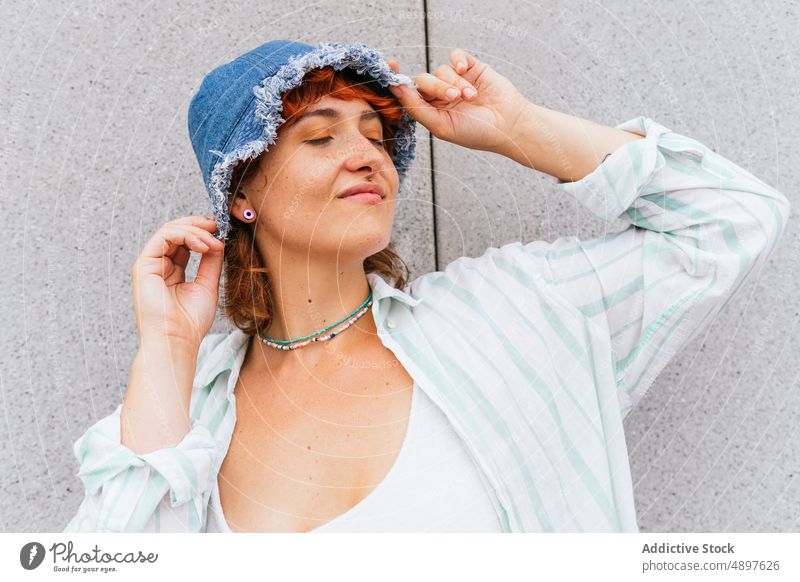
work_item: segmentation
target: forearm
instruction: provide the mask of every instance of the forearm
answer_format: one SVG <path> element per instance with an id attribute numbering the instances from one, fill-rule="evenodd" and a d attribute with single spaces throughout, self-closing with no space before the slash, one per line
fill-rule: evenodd
<path id="1" fill-rule="evenodd" d="M 565 182 L 570 182 L 579 180 L 597 168 L 608 155 L 627 143 L 643 137 L 636 134 L 596 123 L 527 102 L 526 106 L 509 139 L 499 152 L 523 165 L 551 175 Z"/>
<path id="2" fill-rule="evenodd" d="M 130 380 L 121 414 L 120 442 L 138 454 L 144 454 L 158 449 L 176 446 L 190 430 L 189 407 L 197 357 L 197 348 L 171 343 L 165 338 L 142 340 L 131 369 Z"/>

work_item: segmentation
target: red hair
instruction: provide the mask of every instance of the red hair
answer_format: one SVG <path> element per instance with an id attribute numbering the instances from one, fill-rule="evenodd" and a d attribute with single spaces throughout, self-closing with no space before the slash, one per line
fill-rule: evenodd
<path id="1" fill-rule="evenodd" d="M 374 110 L 380 114 L 383 127 L 384 145 L 390 155 L 394 152 L 394 137 L 403 115 L 403 111 L 396 98 L 386 89 L 380 86 L 377 82 L 357 73 L 351 69 L 336 71 L 330 66 L 308 72 L 300 85 L 282 95 L 283 109 L 282 116 L 286 121 L 279 129 L 291 126 L 307 108 L 325 96 L 329 96 L 344 100 L 360 99 L 366 101 Z"/>

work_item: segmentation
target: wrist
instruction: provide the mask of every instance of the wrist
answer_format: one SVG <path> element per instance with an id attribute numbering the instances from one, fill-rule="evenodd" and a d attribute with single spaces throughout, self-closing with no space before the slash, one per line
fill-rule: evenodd
<path id="1" fill-rule="evenodd" d="M 504 149 L 504 155 L 525 166 L 558 178 L 562 182 L 573 182 L 581 179 L 596 169 L 608 155 L 623 145 L 641 136 L 603 125 L 581 118 L 536 105 L 532 103 L 528 103 L 518 118 L 508 144 Z"/>
<path id="2" fill-rule="evenodd" d="M 148 354 L 156 355 L 163 354 L 167 354 L 174 358 L 184 358 L 194 360 L 197 356 L 200 347 L 199 343 L 184 338 L 172 336 L 156 332 L 140 334 L 139 351 Z"/>
<path id="3" fill-rule="evenodd" d="M 535 159 L 532 155 L 544 132 L 543 108 L 525 99 L 519 108 L 520 112 L 508 133 L 508 138 L 496 152 L 517 162 L 529 168 L 534 168 Z"/>

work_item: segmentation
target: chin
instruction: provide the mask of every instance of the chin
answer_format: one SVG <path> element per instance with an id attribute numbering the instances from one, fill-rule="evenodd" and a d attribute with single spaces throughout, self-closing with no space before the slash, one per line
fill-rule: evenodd
<path id="1" fill-rule="evenodd" d="M 377 230 L 366 230 L 360 233 L 348 232 L 343 239 L 339 248 L 339 252 L 354 255 L 362 256 L 366 258 L 386 248 L 390 242 L 390 230 L 383 229 Z"/>

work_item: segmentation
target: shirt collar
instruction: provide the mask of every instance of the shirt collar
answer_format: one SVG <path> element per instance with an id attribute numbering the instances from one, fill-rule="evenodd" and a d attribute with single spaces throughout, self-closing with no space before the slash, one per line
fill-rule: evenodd
<path id="1" fill-rule="evenodd" d="M 219 375 L 234 368 L 238 371 L 246 354 L 249 337 L 238 328 L 234 328 L 232 332 L 227 334 L 221 342 L 215 346 L 205 355 L 195 378 L 195 386 L 205 387 L 215 381 Z M 232 391 L 229 385 L 228 394 Z"/>
<path id="2" fill-rule="evenodd" d="M 376 273 L 367 273 L 367 277 L 373 292 L 373 299 L 379 301 L 388 297 L 392 297 L 403 303 L 411 307 L 417 306 L 422 300 L 415 297 L 403 290 L 397 289 L 385 281 L 381 276 Z"/>

